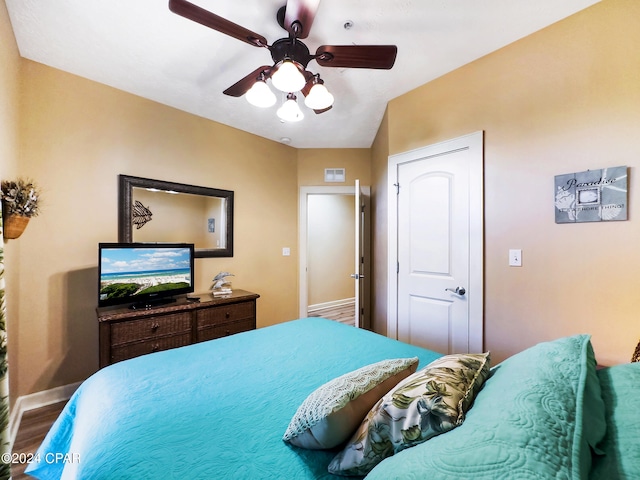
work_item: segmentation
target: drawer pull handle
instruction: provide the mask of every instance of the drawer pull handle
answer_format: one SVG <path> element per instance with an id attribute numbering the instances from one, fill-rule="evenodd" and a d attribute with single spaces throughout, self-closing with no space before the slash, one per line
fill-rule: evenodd
<path id="1" fill-rule="evenodd" d="M 227 311 L 225 315 L 227 319 L 230 318 L 231 315 L 229 311 Z"/>
<path id="2" fill-rule="evenodd" d="M 226 330 L 226 335 L 229 336 L 230 334 L 230 330 Z"/>
<path id="3" fill-rule="evenodd" d="M 154 331 L 154 332 L 159 328 L 159 324 L 156 322 L 154 322 L 151 326 L 152 331 Z"/>
<path id="4" fill-rule="evenodd" d="M 160 348 L 159 344 L 154 344 L 152 347 L 152 352 L 156 352 L 160 350 Z"/>

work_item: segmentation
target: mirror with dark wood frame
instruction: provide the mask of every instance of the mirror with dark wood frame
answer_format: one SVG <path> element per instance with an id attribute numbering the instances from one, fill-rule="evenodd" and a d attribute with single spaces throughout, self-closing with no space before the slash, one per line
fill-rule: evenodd
<path id="1" fill-rule="evenodd" d="M 233 223 L 234 195 L 233 191 L 177 183 L 119 174 L 118 229 L 118 242 L 183 242 L 195 244 L 195 257 L 233 257 Z"/>

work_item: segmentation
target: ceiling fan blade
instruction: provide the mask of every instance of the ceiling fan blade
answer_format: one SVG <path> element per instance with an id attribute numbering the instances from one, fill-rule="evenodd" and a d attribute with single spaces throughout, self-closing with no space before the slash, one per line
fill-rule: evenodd
<path id="1" fill-rule="evenodd" d="M 264 73 L 265 77 L 265 80 L 269 78 L 273 72 L 273 68 L 270 66 L 261 66 L 230 87 L 226 89 L 223 93 L 230 96 L 236 97 L 240 97 L 246 93 L 254 84 L 261 73 Z"/>
<path id="2" fill-rule="evenodd" d="M 287 0 L 283 27 L 292 35 L 297 38 L 303 39 L 308 37 L 314 19 L 320 2 L 320 0 Z"/>
<path id="3" fill-rule="evenodd" d="M 303 74 L 306 80 L 305 86 L 301 89 L 301 93 L 306 97 L 310 92 L 310 91 L 314 84 L 314 78 L 317 76 L 315 75 L 309 71 L 305 70 Z"/>
<path id="4" fill-rule="evenodd" d="M 313 111 L 317 114 L 321 114 L 326 112 L 333 108 L 330 106 L 326 108 L 321 110 L 315 110 Z"/>
<path id="5" fill-rule="evenodd" d="M 397 46 L 393 45 L 369 45 L 331 46 L 323 45 L 318 48 L 316 52 L 316 60 L 319 65 L 327 67 L 365 68 L 374 69 L 391 69 L 394 65 L 397 54 Z"/>
<path id="6" fill-rule="evenodd" d="M 169 8 L 172 12 L 232 37 L 254 46 L 263 47 L 267 47 L 267 40 L 262 36 L 213 13 L 206 10 L 185 0 L 169 0 Z"/>

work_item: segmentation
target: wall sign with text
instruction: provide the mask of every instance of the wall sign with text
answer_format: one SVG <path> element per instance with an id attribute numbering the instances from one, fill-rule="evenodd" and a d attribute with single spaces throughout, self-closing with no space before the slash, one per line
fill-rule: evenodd
<path id="1" fill-rule="evenodd" d="M 555 223 L 566 223 L 610 221 L 627 220 L 628 193 L 627 184 L 627 166 L 614 167 L 555 176 Z"/>

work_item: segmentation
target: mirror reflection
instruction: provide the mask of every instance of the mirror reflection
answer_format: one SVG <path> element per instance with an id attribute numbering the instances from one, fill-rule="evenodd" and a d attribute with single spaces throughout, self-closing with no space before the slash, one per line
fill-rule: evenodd
<path id="1" fill-rule="evenodd" d="M 233 256 L 232 216 L 233 212 L 233 192 L 229 191 L 120 175 L 120 184 L 119 218 L 120 226 L 119 242 L 183 242 L 194 243 L 196 250 L 196 257 L 210 257 Z"/>

